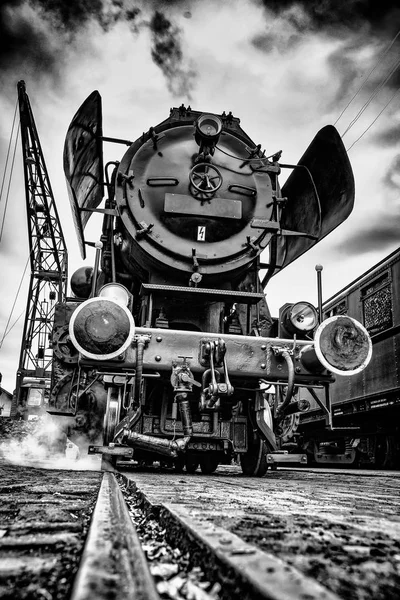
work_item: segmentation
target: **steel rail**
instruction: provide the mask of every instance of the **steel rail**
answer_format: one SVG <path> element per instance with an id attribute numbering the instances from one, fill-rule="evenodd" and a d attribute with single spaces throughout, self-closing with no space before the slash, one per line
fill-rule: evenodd
<path id="1" fill-rule="evenodd" d="M 220 581 L 222 588 L 220 594 L 222 599 L 262 600 L 340 600 L 339 596 L 286 562 L 270 553 L 261 550 L 224 528 L 204 519 L 198 510 L 183 505 L 153 502 L 146 493 L 138 490 L 147 510 L 157 514 L 162 527 L 166 529 L 169 542 L 180 548 L 182 552 L 189 552 L 193 562 L 204 570 L 209 580 Z"/>
<path id="2" fill-rule="evenodd" d="M 125 600 L 160 600 L 138 537 L 116 479 L 112 473 L 104 473 L 96 505 L 93 514 L 87 540 L 71 595 L 71 600 L 108 600 L 112 598 L 119 598 Z"/>

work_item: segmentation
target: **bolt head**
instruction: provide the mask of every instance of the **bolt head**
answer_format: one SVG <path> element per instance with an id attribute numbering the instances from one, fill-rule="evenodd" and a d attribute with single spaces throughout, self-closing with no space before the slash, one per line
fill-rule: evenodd
<path id="1" fill-rule="evenodd" d="M 156 355 L 155 357 L 155 361 L 158 362 L 162 361 L 161 360 L 161 356 L 160 355 Z"/>
<path id="2" fill-rule="evenodd" d="M 265 370 L 267 366 L 265 363 L 261 363 L 260 368 L 263 370 Z"/>

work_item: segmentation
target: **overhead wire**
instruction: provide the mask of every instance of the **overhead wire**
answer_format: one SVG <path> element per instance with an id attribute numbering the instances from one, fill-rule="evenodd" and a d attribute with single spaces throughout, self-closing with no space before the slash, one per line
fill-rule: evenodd
<path id="1" fill-rule="evenodd" d="M 18 102 L 17 101 L 15 108 L 14 114 L 11 131 L 6 158 L 4 170 L 1 187 L 0 192 L 0 201 L 1 203 L 6 176 L 9 158 L 12 142 L 14 135 L 15 124 L 18 106 Z"/>
<path id="2" fill-rule="evenodd" d="M 2 345 L 5 338 L 14 326 L 19 319 L 21 315 L 17 319 L 13 324 L 9 330 L 8 327 L 11 320 L 18 298 L 22 285 L 30 259 L 33 249 L 29 254 L 18 288 L 14 300 L 9 317 L 4 330 L 4 333 L 0 341 L 0 349 Z M 25 310 L 24 310 L 21 314 L 24 314 Z"/>
<path id="3" fill-rule="evenodd" d="M 17 146 L 20 130 L 20 125 L 19 123 L 16 138 L 15 136 L 15 141 L 10 172 L 9 176 L 6 196 L 5 200 L 5 204 L 3 212 L 1 225 L 0 230 L 0 242 L 1 242 L 3 234 L 4 227 L 8 204 L 9 198 L 13 172 L 15 160 Z"/>
<path id="4" fill-rule="evenodd" d="M 378 114 L 375 118 L 359 137 L 345 150 L 349 152 L 353 147 L 365 134 L 372 126 L 392 101 L 399 93 L 400 92 L 400 88 L 397 89 L 397 90 Z"/>
<path id="5" fill-rule="evenodd" d="M 395 72 L 396 72 L 400 65 L 400 58 L 394 65 L 389 73 L 385 78 L 375 89 L 368 99 L 364 104 L 350 123 L 342 135 L 343 138 L 353 126 L 363 113 L 372 101 L 386 84 Z"/>
<path id="6" fill-rule="evenodd" d="M 3 342 L 3 341 L 12 330 L 18 322 L 23 315 L 24 315 L 26 311 L 25 307 L 22 312 L 20 314 L 16 319 L 9 329 L 7 329 L 1 341 L 0 342 L 0 349 Z"/>
<path id="7" fill-rule="evenodd" d="M 399 36 L 400 34 L 400 29 L 395 36 L 386 48 L 381 54 L 378 60 L 368 74 L 360 86 L 346 105 L 334 123 L 335 127 L 336 125 L 347 109 L 360 92 L 365 86 L 369 78 L 383 60 Z"/>

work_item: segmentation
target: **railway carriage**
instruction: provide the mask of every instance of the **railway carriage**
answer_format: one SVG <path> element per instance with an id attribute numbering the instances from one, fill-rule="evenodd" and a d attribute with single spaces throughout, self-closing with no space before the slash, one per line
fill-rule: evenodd
<path id="1" fill-rule="evenodd" d="M 371 342 L 365 328 L 355 320 L 337 314 L 326 324 L 319 323 L 318 310 L 306 302 L 283 305 L 278 322 L 270 316 L 264 292 L 268 280 L 338 226 L 351 212 L 354 199 L 354 180 L 346 152 L 335 128 L 329 125 L 320 130 L 297 165 L 282 164 L 280 151 L 268 157 L 241 127 L 240 120 L 228 111 L 218 115 L 182 106 L 171 109 L 168 117 L 132 142 L 103 136 L 100 95 L 94 91 L 77 112 L 66 135 L 64 167 L 82 258 L 88 244 L 96 247 L 95 265 L 78 269 L 71 278 L 72 296 L 56 307 L 53 335 L 54 356 L 50 405 L 50 413 L 74 416 L 76 431 L 84 431 L 92 442 L 88 450 L 102 454 L 104 468 L 111 468 L 119 457 L 130 457 L 145 463 L 160 460 L 190 472 L 199 467 L 206 474 L 238 454 L 245 475 L 263 475 L 268 467 L 287 460 L 304 464 L 306 454 L 289 439 L 301 407 L 298 391 L 304 387 L 325 389 L 324 406 L 329 408 L 329 385 L 333 381 L 332 368 L 350 377 L 365 368 L 371 356 Z M 123 159 L 103 165 L 102 143 L 127 144 Z M 93 211 L 103 214 L 103 225 L 97 240 L 85 239 L 85 226 Z M 279 175 L 284 168 L 293 171 L 281 189 Z M 260 255 L 269 248 L 269 263 L 263 263 Z"/>
<path id="2" fill-rule="evenodd" d="M 304 392 L 303 397 L 310 402 L 310 410 L 302 415 L 299 430 L 303 434 L 311 459 L 321 464 L 373 465 L 379 467 L 400 468 L 400 309 L 398 300 L 400 292 L 400 250 L 396 250 L 325 302 L 323 306 L 324 318 L 340 315 L 347 315 L 361 321 L 371 337 L 373 352 L 368 368 L 348 379 L 337 374 L 335 383 L 331 387 L 331 398 L 334 429 L 328 433 L 325 426 L 326 419 L 314 398 Z"/>

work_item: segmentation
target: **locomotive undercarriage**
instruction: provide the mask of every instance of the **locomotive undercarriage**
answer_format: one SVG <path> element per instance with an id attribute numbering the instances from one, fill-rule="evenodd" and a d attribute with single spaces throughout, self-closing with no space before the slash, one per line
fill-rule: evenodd
<path id="1" fill-rule="evenodd" d="M 393 412 L 388 415 L 385 409 L 366 410 L 365 400 L 363 400 L 364 406 L 361 412 L 350 413 L 359 406 L 354 402 L 339 408 L 336 404 L 333 412 L 335 427 L 329 432 L 323 427 L 320 414 L 308 414 L 308 421 L 301 426 L 299 436 L 302 441 L 301 446 L 307 454 L 310 463 L 323 466 L 328 465 L 359 467 L 370 467 L 387 469 L 400 468 L 400 431 L 397 417 L 400 413 L 399 407 L 395 407 Z"/>
<path id="2" fill-rule="evenodd" d="M 220 462 L 230 462 L 234 456 L 240 457 L 243 472 L 259 476 L 278 461 L 306 462 L 304 452 L 293 454 L 297 444 L 283 445 L 287 439 L 287 426 L 277 429 L 277 425 L 291 422 L 299 409 L 295 394 L 285 413 L 278 417 L 279 400 L 284 398 L 289 376 L 288 362 L 296 364 L 295 385 L 329 382 L 332 378 L 327 374 L 311 374 L 300 360 L 301 351 L 310 346 L 310 342 L 221 333 L 208 333 L 203 331 L 181 330 L 142 327 L 137 329 L 132 346 L 122 355 L 110 361 L 93 361 L 76 353 L 63 333 L 71 316 L 80 303 L 72 302 L 57 306 L 54 339 L 58 340 L 52 389 L 51 412 L 74 415 L 79 436 L 82 423 L 91 434 L 91 452 L 103 452 L 112 463 L 116 456 L 133 456 L 127 449 L 133 447 L 135 460 L 142 462 L 159 460 L 191 471 L 199 465 L 203 472 L 213 472 Z M 160 324 L 160 310 L 153 305 L 152 312 L 156 324 Z M 270 395 L 267 391 L 272 384 L 280 393 Z M 103 439 L 93 436 L 96 430 L 103 433 Z M 213 313 L 220 315 L 220 302 Z M 92 422 L 92 412 L 96 413 L 96 423 Z"/>

